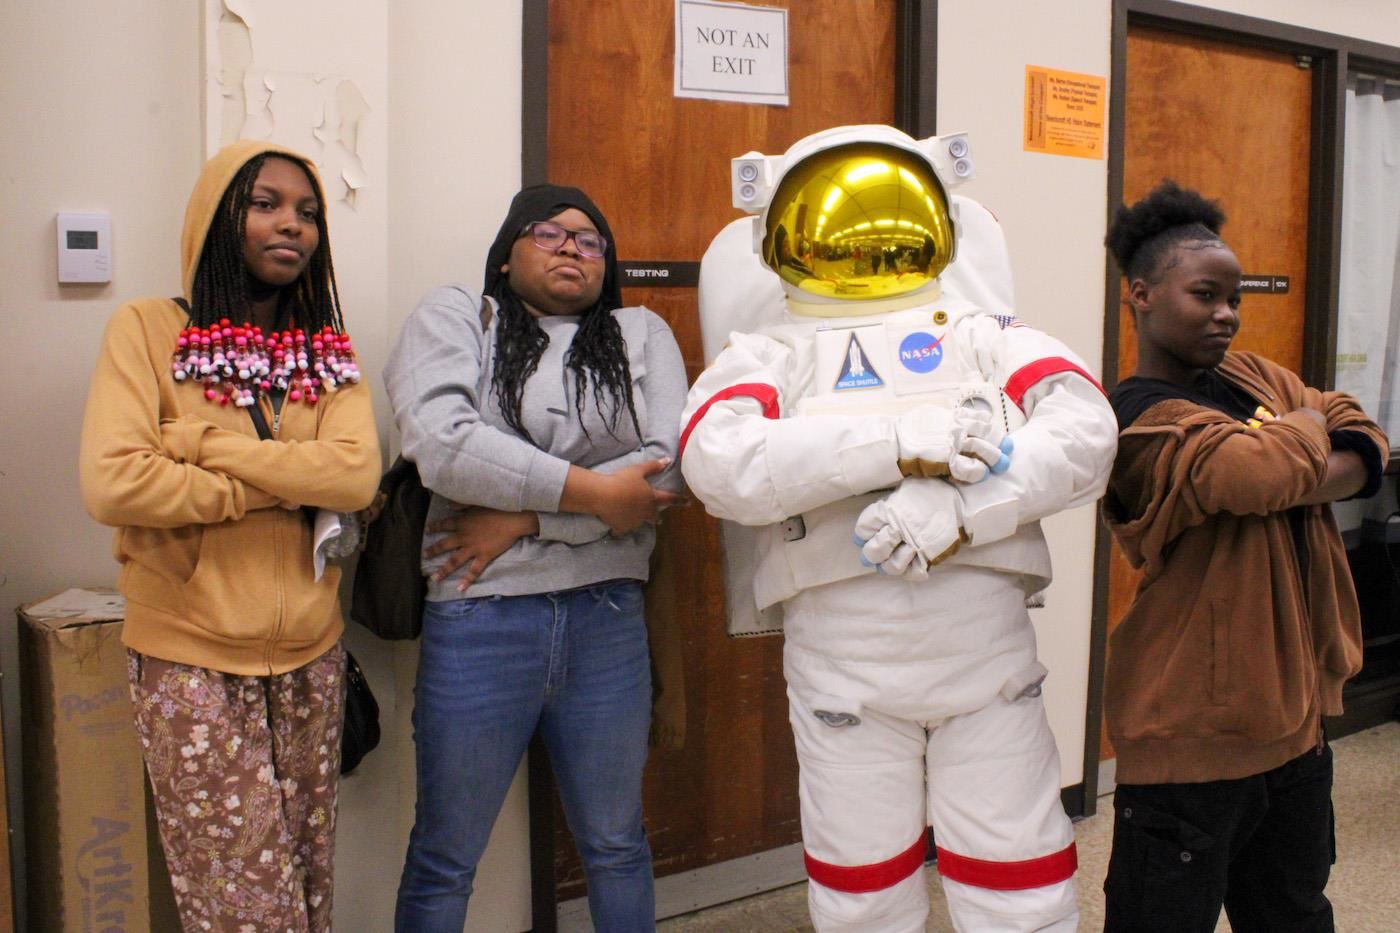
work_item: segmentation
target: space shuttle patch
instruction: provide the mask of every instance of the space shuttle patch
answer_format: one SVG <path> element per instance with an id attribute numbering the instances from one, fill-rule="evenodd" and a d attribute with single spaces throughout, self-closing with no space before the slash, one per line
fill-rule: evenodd
<path id="1" fill-rule="evenodd" d="M 852 329 L 840 373 L 833 387 L 834 391 L 877 388 L 883 386 L 884 382 L 875 370 L 857 336 L 857 332 Z"/>

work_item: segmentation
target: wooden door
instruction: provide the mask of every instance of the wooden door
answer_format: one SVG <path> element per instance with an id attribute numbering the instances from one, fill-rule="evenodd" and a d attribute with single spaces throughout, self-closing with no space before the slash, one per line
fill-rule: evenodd
<path id="1" fill-rule="evenodd" d="M 778 154 L 803 135 L 840 124 L 894 122 L 895 0 L 808 0 L 790 5 L 790 107 L 673 98 L 674 0 L 593 0 L 587 3 L 554 1 L 548 7 L 548 178 L 585 189 L 607 215 L 623 261 L 699 261 L 714 234 L 741 213 L 731 206 L 728 160 L 750 150 Z M 683 631 L 687 734 L 683 750 L 654 749 L 647 772 L 645 810 L 658 878 L 799 842 L 797 767 L 789 728 L 779 637 L 734 640 L 726 637 L 724 577 L 718 524 L 696 503 L 668 512 L 663 521 L 646 610 Z M 691 288 L 628 288 L 627 304 L 644 304 L 666 319 L 676 334 L 692 382 L 703 366 L 695 290 Z M 556 876 L 560 901 L 582 894 L 582 869 L 557 817 Z"/>
<path id="2" fill-rule="evenodd" d="M 1166 177 L 1220 201 L 1227 216 L 1222 236 L 1238 256 L 1245 276 L 1287 276 L 1287 292 L 1248 292 L 1241 301 L 1241 327 L 1231 348 L 1257 352 L 1299 373 L 1302 367 L 1307 266 L 1312 74 L 1292 54 L 1258 49 L 1182 33 L 1131 26 L 1128 34 L 1124 153 L 1124 203 L 1134 203 Z M 1110 559 L 1108 617 L 1110 635 L 1129 605 L 1138 577 L 1115 544 Z M 1135 331 L 1123 282 L 1120 297 L 1117 379 L 1132 375 L 1137 361 Z M 1101 739 L 1101 761 L 1114 757 L 1105 730 Z"/>

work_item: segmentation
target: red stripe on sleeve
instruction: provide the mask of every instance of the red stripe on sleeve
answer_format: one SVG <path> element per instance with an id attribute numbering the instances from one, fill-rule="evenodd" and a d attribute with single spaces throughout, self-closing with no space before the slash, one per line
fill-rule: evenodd
<path id="1" fill-rule="evenodd" d="M 1077 869 L 1077 851 L 1075 843 L 1071 842 L 1067 848 L 1043 857 L 1020 861 L 1000 862 L 983 860 L 960 855 L 937 846 L 937 869 L 944 878 L 973 886 L 994 890 L 1013 891 L 1042 887 L 1062 882 L 1069 879 Z"/>
<path id="2" fill-rule="evenodd" d="M 856 866 L 842 866 L 821 861 L 804 851 L 804 859 L 809 879 L 825 887 L 846 893 L 866 893 L 888 888 L 909 877 L 922 867 L 927 849 L 926 834 L 920 833 L 915 843 L 902 853 L 880 863 Z"/>
<path id="3" fill-rule="evenodd" d="M 1023 398 L 1030 388 L 1040 381 L 1050 376 L 1066 372 L 1072 372 L 1081 375 L 1102 393 L 1107 395 L 1101 384 L 1089 373 L 1069 360 L 1057 357 L 1047 357 L 1033 362 L 1016 371 L 1007 381 L 1005 391 L 1009 398 L 1024 411 Z"/>
<path id="4" fill-rule="evenodd" d="M 776 388 L 770 385 L 761 383 L 743 383 L 725 388 L 706 401 L 692 416 L 681 435 L 679 445 L 679 456 L 683 456 L 690 434 L 713 404 L 735 397 L 751 397 L 761 404 L 764 417 L 776 420 L 779 416 L 778 394 Z"/>

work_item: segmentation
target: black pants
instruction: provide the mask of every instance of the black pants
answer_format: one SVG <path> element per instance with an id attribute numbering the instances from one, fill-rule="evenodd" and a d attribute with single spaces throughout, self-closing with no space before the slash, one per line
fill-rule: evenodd
<path id="1" fill-rule="evenodd" d="M 1115 792 L 1115 826 L 1108 874 L 1105 881 L 1107 933 L 1159 931 L 1212 933 L 1223 905 L 1235 933 L 1276 933 L 1334 931 L 1332 909 L 1324 891 L 1336 853 L 1331 795 L 1333 768 L 1331 748 L 1325 744 L 1275 769 L 1243 779 L 1187 784 L 1119 785 Z"/>

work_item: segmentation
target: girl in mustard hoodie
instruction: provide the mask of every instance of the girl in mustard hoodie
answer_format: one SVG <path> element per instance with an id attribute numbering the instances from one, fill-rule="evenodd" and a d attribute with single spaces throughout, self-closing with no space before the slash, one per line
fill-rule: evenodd
<path id="1" fill-rule="evenodd" d="M 95 519 L 116 528 L 114 547 L 128 609 L 123 631 L 136 724 L 152 787 L 166 860 L 185 929 L 329 930 L 345 660 L 335 566 L 316 574 L 304 506 L 349 513 L 367 507 L 375 493 L 381 464 L 370 400 L 342 322 L 326 230 L 325 199 L 316 171 L 306 158 L 266 142 L 240 141 L 223 149 L 203 167 L 187 209 L 182 239 L 183 298 L 146 298 L 121 306 L 108 325 L 90 389 L 82 435 L 80 477 L 85 506 Z M 251 413 L 260 414 L 272 437 L 261 441 Z"/>

